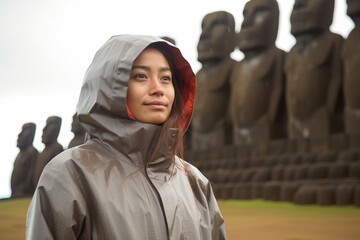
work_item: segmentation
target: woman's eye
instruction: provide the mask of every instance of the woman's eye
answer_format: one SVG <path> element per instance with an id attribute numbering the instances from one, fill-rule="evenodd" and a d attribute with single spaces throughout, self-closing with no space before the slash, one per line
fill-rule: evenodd
<path id="1" fill-rule="evenodd" d="M 172 80 L 171 76 L 164 76 L 160 79 L 162 79 L 162 81 L 169 82 L 173 81 Z"/>
<path id="2" fill-rule="evenodd" d="M 135 74 L 134 77 L 136 79 L 146 79 L 146 75 L 144 74 Z"/>

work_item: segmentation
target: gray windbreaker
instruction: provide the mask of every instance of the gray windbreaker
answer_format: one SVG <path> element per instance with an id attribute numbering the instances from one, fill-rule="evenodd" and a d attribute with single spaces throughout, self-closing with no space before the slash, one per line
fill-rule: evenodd
<path id="1" fill-rule="evenodd" d="M 45 167 L 28 210 L 26 226 L 26 239 L 59 239 L 70 240 L 75 239 L 128 240 L 199 239 L 208 240 L 226 239 L 224 222 L 209 182 L 194 166 L 177 157 L 174 164 L 172 157 L 175 139 L 179 129 L 170 129 L 165 143 L 156 161 L 144 164 L 154 134 L 161 128 L 157 125 L 140 123 L 129 118 L 126 109 L 126 96 L 129 77 L 133 61 L 150 43 L 161 42 L 170 51 L 175 70 L 175 74 L 181 85 L 181 93 L 184 104 L 185 119 L 182 128 L 187 128 L 191 117 L 195 88 L 195 77 L 189 65 L 176 47 L 156 37 L 128 35 L 121 35 L 110 38 L 98 51 L 86 73 L 77 108 L 80 120 L 88 135 L 88 141 L 84 144 L 67 150 L 58 155 Z M 192 188 L 185 169 L 194 176 L 195 183 Z"/>

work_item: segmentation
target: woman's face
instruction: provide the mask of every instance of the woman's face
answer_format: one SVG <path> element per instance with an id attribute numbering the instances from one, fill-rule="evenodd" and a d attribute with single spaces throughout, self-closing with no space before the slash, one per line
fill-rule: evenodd
<path id="1" fill-rule="evenodd" d="M 159 50 L 152 48 L 144 50 L 134 61 L 131 71 L 127 94 L 127 104 L 132 113 L 135 120 L 146 123 L 157 124 L 161 124 L 166 121 L 170 114 L 175 95 L 172 73 L 168 62 L 163 54 Z"/>

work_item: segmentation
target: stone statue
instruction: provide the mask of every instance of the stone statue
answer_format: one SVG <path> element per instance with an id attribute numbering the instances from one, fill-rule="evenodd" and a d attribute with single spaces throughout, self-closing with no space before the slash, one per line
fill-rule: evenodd
<path id="1" fill-rule="evenodd" d="M 18 134 L 17 145 L 20 151 L 17 156 L 14 162 L 14 166 L 13 171 L 11 177 L 11 191 L 12 189 L 11 198 L 19 197 L 32 196 L 33 192 L 32 181 L 32 175 L 34 167 L 35 162 L 38 155 L 38 150 L 33 147 L 33 142 L 35 134 L 36 129 L 36 125 L 33 123 L 25 123 L 22 127 L 22 131 Z"/>
<path id="2" fill-rule="evenodd" d="M 346 133 L 360 135 L 360 97 L 359 93 L 360 87 L 360 1 L 355 1 L 347 0 L 347 13 L 355 24 L 354 28 L 350 33 L 345 41 L 343 55 L 345 72 L 344 75 L 344 87 L 345 109 L 345 129 Z"/>
<path id="3" fill-rule="evenodd" d="M 42 139 L 42 143 L 46 146 L 45 147 L 42 152 L 38 155 L 38 157 L 36 161 L 35 169 L 33 179 L 34 186 L 35 188 L 37 184 L 43 170 L 47 163 L 58 154 L 63 151 L 63 146 L 58 143 L 57 139 L 60 131 L 62 119 L 60 117 L 56 116 L 49 116 L 46 122 L 46 126 L 43 129 Z"/>
<path id="4" fill-rule="evenodd" d="M 236 38 L 235 31 L 235 23 L 233 15 L 224 11 L 210 12 L 202 19 L 202 30 L 197 47 L 198 55 L 198 60 L 202 65 L 201 69 L 197 72 L 197 93 L 194 106 L 194 112 L 190 129 L 191 146 L 192 150 L 204 150 L 212 148 L 220 148 L 226 144 L 231 142 L 231 130 L 228 117 L 228 108 L 230 96 L 230 73 L 235 62 L 229 55 L 234 51 Z"/>
<path id="5" fill-rule="evenodd" d="M 275 45 L 278 31 L 279 13 L 278 5 L 276 0 L 251 0 L 246 3 L 243 12 L 244 19 L 241 28 L 238 39 L 238 47 L 244 54 L 244 59 L 237 63 L 234 68 L 231 77 L 231 93 L 230 112 L 233 128 L 234 143 L 242 145 L 251 145 L 253 149 L 253 153 L 261 154 L 265 153 L 266 143 L 272 138 L 286 138 L 286 119 L 286 112 L 284 88 L 284 75 L 283 67 L 285 59 L 285 51 L 278 49 Z"/>
<path id="6" fill-rule="evenodd" d="M 333 20 L 334 0 L 313 0 L 309 1 L 301 0 L 295 0 L 291 16 L 291 33 L 296 39 L 296 43 L 289 52 L 286 58 L 285 68 L 287 81 L 286 86 L 286 95 L 288 111 L 288 134 L 291 139 L 299 140 L 308 139 L 314 143 L 312 150 L 326 150 L 328 147 L 327 140 L 330 134 L 343 131 L 343 120 L 342 91 L 341 87 L 342 79 L 342 67 L 341 54 L 343 42 L 343 38 L 339 35 L 331 32 L 329 28 Z"/>
<path id="7" fill-rule="evenodd" d="M 70 142 L 68 146 L 68 148 L 69 148 L 83 144 L 85 139 L 85 131 L 80 124 L 79 119 L 76 113 L 75 112 L 72 119 L 71 130 L 74 134 L 74 137 Z"/>

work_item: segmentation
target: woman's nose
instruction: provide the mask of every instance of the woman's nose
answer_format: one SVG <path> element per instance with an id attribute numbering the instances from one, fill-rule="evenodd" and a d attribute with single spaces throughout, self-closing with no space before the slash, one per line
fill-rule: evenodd
<path id="1" fill-rule="evenodd" d="M 149 94 L 152 95 L 157 95 L 161 96 L 165 94 L 164 93 L 160 80 L 161 79 L 156 78 L 152 78 L 150 82 L 150 87 Z"/>

